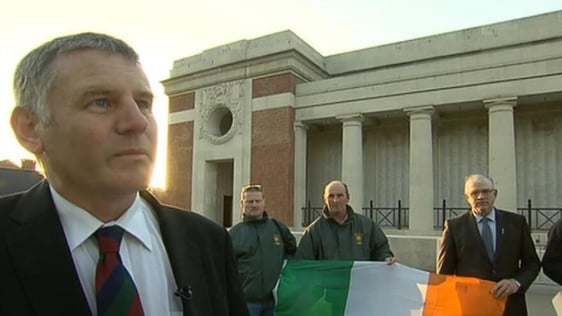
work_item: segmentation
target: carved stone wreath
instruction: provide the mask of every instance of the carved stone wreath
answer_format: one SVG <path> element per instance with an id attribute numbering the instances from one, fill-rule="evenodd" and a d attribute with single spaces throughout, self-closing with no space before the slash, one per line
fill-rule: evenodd
<path id="1" fill-rule="evenodd" d="M 202 101 L 200 109 L 200 116 L 202 119 L 202 123 L 200 126 L 200 138 L 205 138 L 213 144 L 223 144 L 232 138 L 236 132 L 241 132 L 242 119 L 241 110 L 241 101 L 243 97 L 242 85 L 242 81 L 236 81 L 234 82 L 222 83 L 206 88 L 202 90 Z M 229 130 L 222 135 L 216 132 L 219 128 L 217 120 L 217 113 L 225 113 L 225 109 L 229 111 L 232 118 L 232 123 Z"/>

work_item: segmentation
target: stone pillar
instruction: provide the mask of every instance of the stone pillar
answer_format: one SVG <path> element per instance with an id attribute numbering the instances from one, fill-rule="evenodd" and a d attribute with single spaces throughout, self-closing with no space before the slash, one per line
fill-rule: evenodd
<path id="1" fill-rule="evenodd" d="M 360 113 L 356 114 L 348 115 L 336 117 L 341 120 L 343 125 L 342 156 L 342 179 L 347 185 L 351 193 L 351 199 L 349 203 L 357 213 L 362 213 L 363 201 L 363 162 L 362 129 L 363 115 Z"/>
<path id="2" fill-rule="evenodd" d="M 434 185 L 433 160 L 432 127 L 432 115 L 434 112 L 433 106 L 427 106 L 408 109 L 405 110 L 410 118 L 410 150 L 409 155 L 410 159 L 409 172 L 409 229 L 420 234 L 430 234 L 433 232 L 434 204 Z"/>
<path id="3" fill-rule="evenodd" d="M 295 140 L 295 149 L 294 156 L 295 162 L 294 173 L 294 208 L 293 227 L 300 227 L 303 220 L 303 214 L 302 207 L 306 207 L 306 201 L 307 189 L 306 185 L 307 165 L 307 134 L 308 126 L 300 121 L 296 121 L 294 124 Z"/>
<path id="4" fill-rule="evenodd" d="M 489 112 L 489 150 L 488 154 L 489 162 L 488 168 L 489 176 L 493 178 L 498 189 L 498 197 L 495 203 L 496 207 L 516 212 L 517 210 L 517 189 L 516 166 L 516 159 L 513 112 L 517 100 L 516 97 L 498 99 L 484 100 L 484 103 Z"/>

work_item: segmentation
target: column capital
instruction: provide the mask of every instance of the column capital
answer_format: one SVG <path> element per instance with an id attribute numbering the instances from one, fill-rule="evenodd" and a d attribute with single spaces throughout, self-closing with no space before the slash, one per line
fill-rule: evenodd
<path id="1" fill-rule="evenodd" d="M 404 108 L 403 111 L 410 117 L 417 114 L 423 114 L 432 115 L 436 112 L 434 106 L 430 105 L 425 105 L 427 106 L 420 106 Z"/>
<path id="2" fill-rule="evenodd" d="M 491 110 L 492 107 L 501 106 L 509 106 L 513 108 L 517 105 L 517 99 L 519 99 L 515 96 L 516 97 L 504 97 L 500 98 L 488 99 L 482 101 L 484 104 L 485 108 Z"/>
<path id="3" fill-rule="evenodd" d="M 294 124 L 294 130 L 301 129 L 302 129 L 306 131 L 309 129 L 309 125 L 301 121 L 295 121 Z"/>
<path id="4" fill-rule="evenodd" d="M 354 121 L 359 122 L 363 122 L 364 118 L 364 115 L 361 113 L 355 113 L 351 114 L 347 114 L 336 116 L 336 119 L 341 121 L 342 122 Z"/>

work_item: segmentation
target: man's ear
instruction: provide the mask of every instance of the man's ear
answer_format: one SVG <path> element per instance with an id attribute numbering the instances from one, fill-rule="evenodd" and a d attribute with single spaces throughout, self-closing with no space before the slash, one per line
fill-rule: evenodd
<path id="1" fill-rule="evenodd" d="M 16 106 L 12 112 L 10 120 L 12 128 L 16 137 L 21 145 L 30 152 L 36 155 L 40 155 L 44 150 L 41 138 L 38 132 L 39 128 L 39 121 L 37 116 L 30 108 L 22 106 Z"/>

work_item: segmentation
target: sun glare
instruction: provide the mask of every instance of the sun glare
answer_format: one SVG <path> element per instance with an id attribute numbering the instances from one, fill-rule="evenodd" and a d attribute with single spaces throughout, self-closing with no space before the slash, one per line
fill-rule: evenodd
<path id="1" fill-rule="evenodd" d="M 155 164 L 151 181 L 151 187 L 166 190 L 166 174 L 167 146 L 167 109 L 165 104 L 161 104 L 157 106 L 158 111 L 154 113 L 158 126 L 158 141 L 157 158 Z"/>

